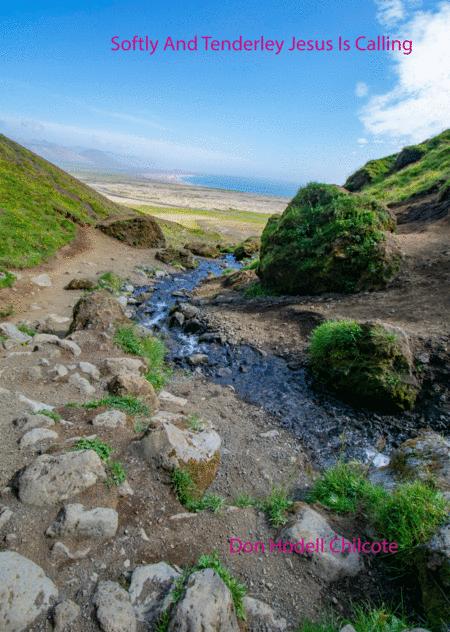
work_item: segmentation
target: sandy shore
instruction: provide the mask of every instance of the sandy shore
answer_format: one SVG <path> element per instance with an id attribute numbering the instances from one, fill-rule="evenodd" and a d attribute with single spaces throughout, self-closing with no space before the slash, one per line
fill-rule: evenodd
<path id="1" fill-rule="evenodd" d="M 217 210 L 226 211 L 233 209 L 269 214 L 282 212 L 286 207 L 289 198 L 256 195 L 232 191 L 202 187 L 192 185 L 161 182 L 125 175 L 106 175 L 94 173 L 74 173 L 74 175 L 90 186 L 114 201 L 126 205 L 135 207 L 144 205 L 162 207 L 188 208 L 204 210 Z"/>

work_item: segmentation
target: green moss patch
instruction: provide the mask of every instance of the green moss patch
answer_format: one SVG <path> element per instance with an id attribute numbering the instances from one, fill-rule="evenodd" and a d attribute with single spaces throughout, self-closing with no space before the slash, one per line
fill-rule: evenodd
<path id="1" fill-rule="evenodd" d="M 369 197 L 349 194 L 331 185 L 312 183 L 299 191 L 282 215 L 271 217 L 263 232 L 261 242 L 260 262 L 257 272 L 266 288 L 279 293 L 294 294 L 316 294 L 326 292 L 350 292 L 381 288 L 397 273 L 400 263 L 400 253 L 388 233 L 395 229 L 395 220 L 384 206 Z"/>

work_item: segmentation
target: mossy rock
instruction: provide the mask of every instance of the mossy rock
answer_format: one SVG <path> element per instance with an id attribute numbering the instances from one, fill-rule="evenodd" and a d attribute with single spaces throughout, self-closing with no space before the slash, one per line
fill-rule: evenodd
<path id="1" fill-rule="evenodd" d="M 289 294 L 317 294 L 325 292 L 352 292 L 382 288 L 394 277 L 400 266 L 401 254 L 391 233 L 395 228 L 395 219 L 386 207 L 372 199 L 361 195 L 351 195 L 336 186 L 312 183 L 299 191 L 282 215 L 270 217 L 262 235 L 261 242 L 260 263 L 257 271 L 263 285 L 271 291 Z"/>
<path id="2" fill-rule="evenodd" d="M 364 187 L 369 185 L 380 178 L 388 174 L 392 170 L 397 159 L 397 153 L 383 158 L 369 161 L 365 165 L 350 176 L 345 183 L 344 186 L 348 191 L 355 192 L 361 191 Z"/>
<path id="3" fill-rule="evenodd" d="M 410 146 L 406 147 L 398 154 L 396 158 L 393 166 L 391 170 L 393 172 L 399 171 L 407 166 L 416 162 L 422 158 L 425 155 L 426 151 L 425 147 L 417 145 L 415 146 Z"/>
<path id="4" fill-rule="evenodd" d="M 259 252 L 261 241 L 259 237 L 249 237 L 242 242 L 234 249 L 233 253 L 236 260 L 241 261 L 250 258 Z"/>
<path id="5" fill-rule="evenodd" d="M 198 261 L 195 259 L 190 251 L 184 248 L 175 248 L 169 246 L 163 250 L 159 250 L 155 255 L 156 259 L 166 264 L 187 269 L 195 269 L 198 265 Z"/>
<path id="6" fill-rule="evenodd" d="M 384 412 L 395 412 L 413 409 L 418 392 L 419 385 L 413 373 L 413 360 L 407 336 L 399 329 L 377 323 L 342 320 L 343 321 L 327 321 L 313 330 L 309 349 L 310 365 L 315 381 L 333 391 L 342 399 L 358 406 L 363 406 Z"/>
<path id="7" fill-rule="evenodd" d="M 165 246 L 165 238 L 159 225 L 153 217 L 149 216 L 134 216 L 124 218 L 108 220 L 97 225 L 100 230 L 106 234 L 136 248 L 156 248 Z"/>

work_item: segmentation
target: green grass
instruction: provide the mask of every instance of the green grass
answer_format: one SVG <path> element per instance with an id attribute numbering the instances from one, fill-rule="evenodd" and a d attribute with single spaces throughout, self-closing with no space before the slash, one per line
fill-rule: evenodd
<path id="1" fill-rule="evenodd" d="M 241 508 L 254 507 L 265 512 L 268 520 L 273 527 L 277 528 L 286 524 L 287 520 L 287 515 L 293 505 L 293 501 L 288 496 L 286 490 L 280 487 L 274 487 L 268 497 L 261 499 L 255 498 L 248 494 L 243 493 L 238 495 L 234 501 L 234 505 Z"/>
<path id="2" fill-rule="evenodd" d="M 46 416 L 56 422 L 54 423 L 58 423 L 60 422 L 62 418 L 60 414 L 56 411 L 54 410 L 42 409 L 32 414 L 37 414 Z"/>
<path id="3" fill-rule="evenodd" d="M 353 617 L 345 620 L 331 616 L 319 622 L 305 621 L 298 627 L 296 632 L 338 632 L 347 624 L 352 625 L 357 632 L 402 632 L 407 629 L 411 629 L 419 626 L 409 623 L 403 615 L 395 614 L 390 610 L 383 606 L 376 608 L 371 608 L 367 606 L 355 606 Z"/>
<path id="4" fill-rule="evenodd" d="M 312 488 L 308 498 L 308 502 L 319 502 L 333 510 L 342 513 L 353 513 L 360 511 L 365 515 L 368 522 L 380 537 L 392 542 L 397 542 L 399 552 L 412 554 L 414 548 L 426 542 L 445 521 L 448 511 L 447 502 L 441 493 L 428 484 L 418 481 L 403 483 L 397 486 L 393 492 L 386 491 L 382 486 L 373 484 L 367 479 L 364 471 L 359 464 L 340 463 L 325 472 Z"/>
<path id="5" fill-rule="evenodd" d="M 12 287 L 14 284 L 16 279 L 15 275 L 6 270 L 0 269 L 0 289 Z"/>
<path id="6" fill-rule="evenodd" d="M 194 482 L 190 474 L 185 470 L 176 468 L 171 474 L 171 481 L 176 496 L 179 501 L 188 511 L 197 512 L 208 510 L 215 512 L 219 511 L 224 506 L 224 499 L 218 495 L 206 493 L 200 498 Z"/>
<path id="7" fill-rule="evenodd" d="M 25 334 L 30 336 L 32 337 L 36 335 L 36 330 L 30 327 L 25 324 L 21 324 L 17 325 L 18 330 Z"/>
<path id="8" fill-rule="evenodd" d="M 13 315 L 15 311 L 13 306 L 11 305 L 9 305 L 3 308 L 0 308 L 0 320 L 3 319 L 7 318 Z"/>
<path id="9" fill-rule="evenodd" d="M 112 454 L 113 450 L 111 446 L 97 438 L 91 439 L 85 439 L 81 438 L 83 439 L 79 439 L 73 448 L 73 450 L 93 450 L 99 456 L 101 460 L 107 462 Z"/>
<path id="10" fill-rule="evenodd" d="M 99 220 L 121 212 L 120 207 L 58 168 L 2 135 L 0 135 L 0 234 L 2 238 L 0 242 L 0 267 L 24 268 L 34 266 L 49 258 L 60 248 L 73 240 L 76 235 L 78 224 L 95 225 Z"/>
<path id="11" fill-rule="evenodd" d="M 124 283 L 124 280 L 113 272 L 106 272 L 101 275 L 98 279 L 97 284 L 99 288 L 104 289 L 108 291 L 113 294 L 119 294 Z"/>
<path id="12" fill-rule="evenodd" d="M 271 214 L 248 211 L 236 209 L 230 209 L 222 211 L 172 207 L 138 206 L 135 210 L 163 219 L 168 219 L 171 221 L 182 221 L 183 217 L 192 216 L 197 216 L 199 220 L 204 219 L 208 219 L 220 221 L 232 221 L 237 222 L 250 223 L 264 226 Z"/>
<path id="13" fill-rule="evenodd" d="M 118 461 L 109 461 L 108 464 L 109 477 L 106 484 L 118 486 L 122 484 L 126 479 L 126 473 L 124 468 L 122 464 Z"/>
<path id="14" fill-rule="evenodd" d="M 275 296 L 277 293 L 266 288 L 259 282 L 254 282 L 245 289 L 243 293 L 246 298 L 255 298 L 262 297 Z"/>
<path id="15" fill-rule="evenodd" d="M 190 415 L 189 415 L 187 419 L 187 423 L 189 430 L 193 431 L 194 432 L 199 432 L 203 430 L 204 426 L 200 416 L 198 414 L 194 413 Z"/>
<path id="16" fill-rule="evenodd" d="M 161 339 L 151 335 L 143 336 L 138 333 L 135 327 L 131 326 L 125 326 L 117 328 L 114 338 L 115 344 L 121 348 L 126 353 L 139 356 L 143 358 L 147 361 L 148 367 L 145 377 L 153 386 L 157 390 L 161 390 L 167 382 L 171 374 L 169 367 L 165 364 L 165 358 L 167 351 L 165 344 Z"/>
<path id="17" fill-rule="evenodd" d="M 101 407 L 106 407 L 120 410 L 132 416 L 141 415 L 149 415 L 150 411 L 149 407 L 136 397 L 128 395 L 126 396 L 107 396 L 101 399 L 87 402 L 83 404 L 75 405 L 88 409 L 95 409 Z"/>

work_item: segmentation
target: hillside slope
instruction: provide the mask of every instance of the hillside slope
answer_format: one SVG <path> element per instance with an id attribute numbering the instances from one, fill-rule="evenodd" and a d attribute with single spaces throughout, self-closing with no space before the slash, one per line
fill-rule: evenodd
<path id="1" fill-rule="evenodd" d="M 385 203 L 392 204 L 403 202 L 415 196 L 433 193 L 444 195 L 444 190 L 450 179 L 450 128 L 440 134 L 417 145 L 406 147 L 400 152 L 386 157 L 370 161 L 348 178 L 344 186 L 350 191 L 355 192 L 363 191 L 372 195 Z"/>
<path id="2" fill-rule="evenodd" d="M 114 215 L 124 214 L 122 208 L 60 169 L 4 136 L 0 136 L 0 267 L 15 267 L 22 268 L 36 265 L 56 252 L 59 248 L 68 243 L 75 237 L 77 224 L 95 225 L 101 220 Z"/>

